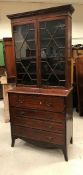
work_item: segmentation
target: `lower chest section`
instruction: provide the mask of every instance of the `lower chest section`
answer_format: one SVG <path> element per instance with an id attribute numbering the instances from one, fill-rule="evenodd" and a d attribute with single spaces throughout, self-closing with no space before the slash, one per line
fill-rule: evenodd
<path id="1" fill-rule="evenodd" d="M 17 94 L 12 94 L 12 92 L 9 96 L 10 111 L 11 129 L 12 135 L 29 139 L 40 141 L 62 145 L 65 141 L 65 102 L 63 97 L 57 97 L 37 95 L 33 95 Z"/>

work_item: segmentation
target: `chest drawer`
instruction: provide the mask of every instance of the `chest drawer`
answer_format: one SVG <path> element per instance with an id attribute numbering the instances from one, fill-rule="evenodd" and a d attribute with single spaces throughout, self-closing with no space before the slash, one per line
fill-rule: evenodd
<path id="1" fill-rule="evenodd" d="M 11 94 L 13 93 L 9 94 L 9 100 L 10 106 L 22 107 L 24 108 L 44 110 L 58 112 L 64 112 L 65 106 L 64 102 L 64 98 L 62 97 L 49 96 L 39 95 L 33 94 L 35 95 L 19 94 Z"/>
<path id="2" fill-rule="evenodd" d="M 45 111 L 41 110 L 41 111 L 34 109 L 36 110 L 32 109 L 18 108 L 14 107 L 10 107 L 10 117 L 15 118 L 13 117 L 19 118 L 17 117 L 21 117 L 21 121 L 24 117 L 28 119 L 30 118 L 31 120 L 31 118 L 34 119 L 39 120 L 37 119 L 47 121 L 51 121 L 59 123 L 63 123 L 65 119 L 65 114 L 63 113 L 57 113 L 49 111 Z"/>
<path id="3" fill-rule="evenodd" d="M 15 135 L 22 138 L 22 137 L 25 138 L 34 140 L 39 141 L 47 142 L 49 143 L 60 144 L 58 145 L 62 144 L 60 145 L 64 144 L 64 137 L 66 137 L 62 134 L 53 133 L 45 131 L 43 131 L 35 129 L 24 127 L 13 125 L 12 128 L 12 135 L 14 135 L 15 137 Z"/>
<path id="4" fill-rule="evenodd" d="M 38 120 L 32 119 L 28 118 L 30 119 L 24 117 L 23 119 L 20 117 L 16 118 L 18 117 L 12 117 L 11 119 L 11 123 L 13 123 L 15 125 L 22 126 L 26 127 L 31 128 L 42 130 L 54 132 L 59 133 L 63 133 L 64 135 L 65 128 L 64 123 L 53 122 Z"/>

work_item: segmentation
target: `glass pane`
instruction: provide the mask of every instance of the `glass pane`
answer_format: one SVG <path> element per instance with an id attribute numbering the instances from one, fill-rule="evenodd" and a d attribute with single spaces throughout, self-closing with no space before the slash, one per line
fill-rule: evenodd
<path id="1" fill-rule="evenodd" d="M 65 86 L 65 57 L 64 59 L 65 51 L 65 21 L 63 20 L 56 20 L 52 21 L 48 21 L 42 22 L 40 24 L 40 37 L 41 53 L 42 73 L 42 84 L 46 85 L 57 86 Z"/>
<path id="2" fill-rule="evenodd" d="M 17 83 L 23 84 L 28 85 L 26 84 L 33 85 L 37 83 L 36 74 L 36 56 L 35 39 L 35 33 L 34 24 L 27 24 L 25 25 L 15 26 L 13 31 L 14 31 L 15 47 L 16 62 L 17 76 Z"/>

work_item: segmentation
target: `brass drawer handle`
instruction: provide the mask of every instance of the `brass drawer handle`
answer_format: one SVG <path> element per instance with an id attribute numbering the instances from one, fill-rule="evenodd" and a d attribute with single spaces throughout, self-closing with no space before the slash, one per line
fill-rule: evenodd
<path id="1" fill-rule="evenodd" d="M 52 104 L 48 103 L 47 106 L 50 107 L 51 107 Z"/>
<path id="2" fill-rule="evenodd" d="M 54 138 L 50 136 L 49 135 L 48 139 L 51 140 Z"/>
<path id="3" fill-rule="evenodd" d="M 23 103 L 22 99 L 21 102 L 19 99 L 19 103 L 22 104 L 23 104 Z"/>
<path id="4" fill-rule="evenodd" d="M 21 100 L 17 100 L 16 103 L 19 104 L 23 104 L 23 101 Z"/>
<path id="5" fill-rule="evenodd" d="M 49 129 L 52 129 L 54 127 L 51 125 L 49 125 Z"/>
<path id="6" fill-rule="evenodd" d="M 26 113 L 23 111 L 21 111 L 20 114 L 23 115 Z"/>
<path id="7" fill-rule="evenodd" d="M 21 96 L 18 96 L 17 101 L 17 103 L 23 104 L 24 100 Z"/>

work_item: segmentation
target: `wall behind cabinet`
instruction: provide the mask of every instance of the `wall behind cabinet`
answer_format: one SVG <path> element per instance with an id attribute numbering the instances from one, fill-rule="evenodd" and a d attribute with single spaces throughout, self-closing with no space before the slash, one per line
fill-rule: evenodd
<path id="1" fill-rule="evenodd" d="M 34 10 L 39 9 L 46 8 L 54 6 L 57 6 L 61 4 L 56 4 L 52 2 L 50 3 L 37 3 L 17 2 L 19 3 L 15 2 L 0 2 L 0 39 L 2 39 L 4 37 L 11 37 L 12 35 L 11 31 L 11 27 L 10 20 L 5 16 L 8 14 L 18 13 L 21 12 Z M 83 5 L 73 5 L 75 9 L 75 11 L 72 18 L 72 38 L 73 38 L 72 42 L 73 44 L 82 43 L 83 45 Z"/>
<path id="2" fill-rule="evenodd" d="M 11 26 L 10 21 L 6 16 L 6 15 L 16 13 L 28 11 L 40 9 L 48 7 L 56 6 L 57 5 L 50 3 L 52 4 L 45 3 L 41 4 L 43 3 L 28 3 L 24 2 L 26 3 L 22 2 L 0 2 L 0 38 L 6 37 L 10 37 L 12 36 L 11 31 Z"/>

